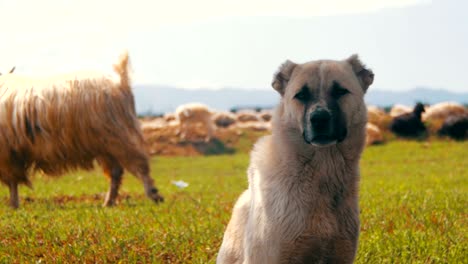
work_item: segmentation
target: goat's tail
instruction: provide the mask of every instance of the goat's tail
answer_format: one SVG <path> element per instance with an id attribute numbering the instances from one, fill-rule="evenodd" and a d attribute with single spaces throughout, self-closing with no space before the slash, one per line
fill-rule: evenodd
<path id="1" fill-rule="evenodd" d="M 120 82 L 122 89 L 130 90 L 131 81 L 129 75 L 129 71 L 130 65 L 129 60 L 129 56 L 127 51 L 124 51 L 120 56 L 116 64 L 114 64 L 114 70 L 120 77 Z"/>

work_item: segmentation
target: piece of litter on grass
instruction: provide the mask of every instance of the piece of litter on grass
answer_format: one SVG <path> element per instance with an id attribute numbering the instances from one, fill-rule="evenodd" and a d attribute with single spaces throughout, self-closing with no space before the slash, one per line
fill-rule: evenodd
<path id="1" fill-rule="evenodd" d="M 177 181 L 172 181 L 172 183 L 176 186 L 181 189 L 186 188 L 189 184 L 181 180 Z"/>

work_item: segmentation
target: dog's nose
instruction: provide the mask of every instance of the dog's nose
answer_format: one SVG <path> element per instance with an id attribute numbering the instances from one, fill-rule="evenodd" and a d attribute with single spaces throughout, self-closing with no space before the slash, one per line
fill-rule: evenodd
<path id="1" fill-rule="evenodd" d="M 326 110 L 322 108 L 319 108 L 313 112 L 310 118 L 311 123 L 314 127 L 319 129 L 322 128 L 326 128 L 328 125 L 331 118 L 331 117 L 330 113 Z"/>

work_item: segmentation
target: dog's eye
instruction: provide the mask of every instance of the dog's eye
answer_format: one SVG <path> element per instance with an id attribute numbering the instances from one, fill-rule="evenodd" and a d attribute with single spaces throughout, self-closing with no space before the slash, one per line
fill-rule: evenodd
<path id="1" fill-rule="evenodd" d="M 340 86 L 339 84 L 335 82 L 332 89 L 331 94 L 332 97 L 336 99 L 338 99 L 344 95 L 350 93 L 348 90 Z"/>
<path id="2" fill-rule="evenodd" d="M 298 94 L 297 92 L 297 94 L 293 97 L 296 99 L 302 102 L 307 102 L 310 98 L 310 94 L 308 89 L 305 85 Z"/>

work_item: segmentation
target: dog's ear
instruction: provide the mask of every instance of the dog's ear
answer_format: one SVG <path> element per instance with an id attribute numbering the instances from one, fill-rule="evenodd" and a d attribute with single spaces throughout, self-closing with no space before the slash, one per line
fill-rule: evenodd
<path id="1" fill-rule="evenodd" d="M 364 64 L 362 63 L 357 54 L 355 54 L 351 56 L 346 60 L 351 66 L 358 79 L 364 91 L 365 92 L 366 92 L 368 88 L 373 82 L 374 78 L 374 74 L 371 70 L 366 68 Z"/>
<path id="2" fill-rule="evenodd" d="M 275 74 L 272 83 L 272 87 L 283 96 L 284 94 L 285 89 L 289 80 L 290 80 L 292 73 L 297 64 L 289 60 L 287 60 L 280 66 L 278 70 Z"/>

